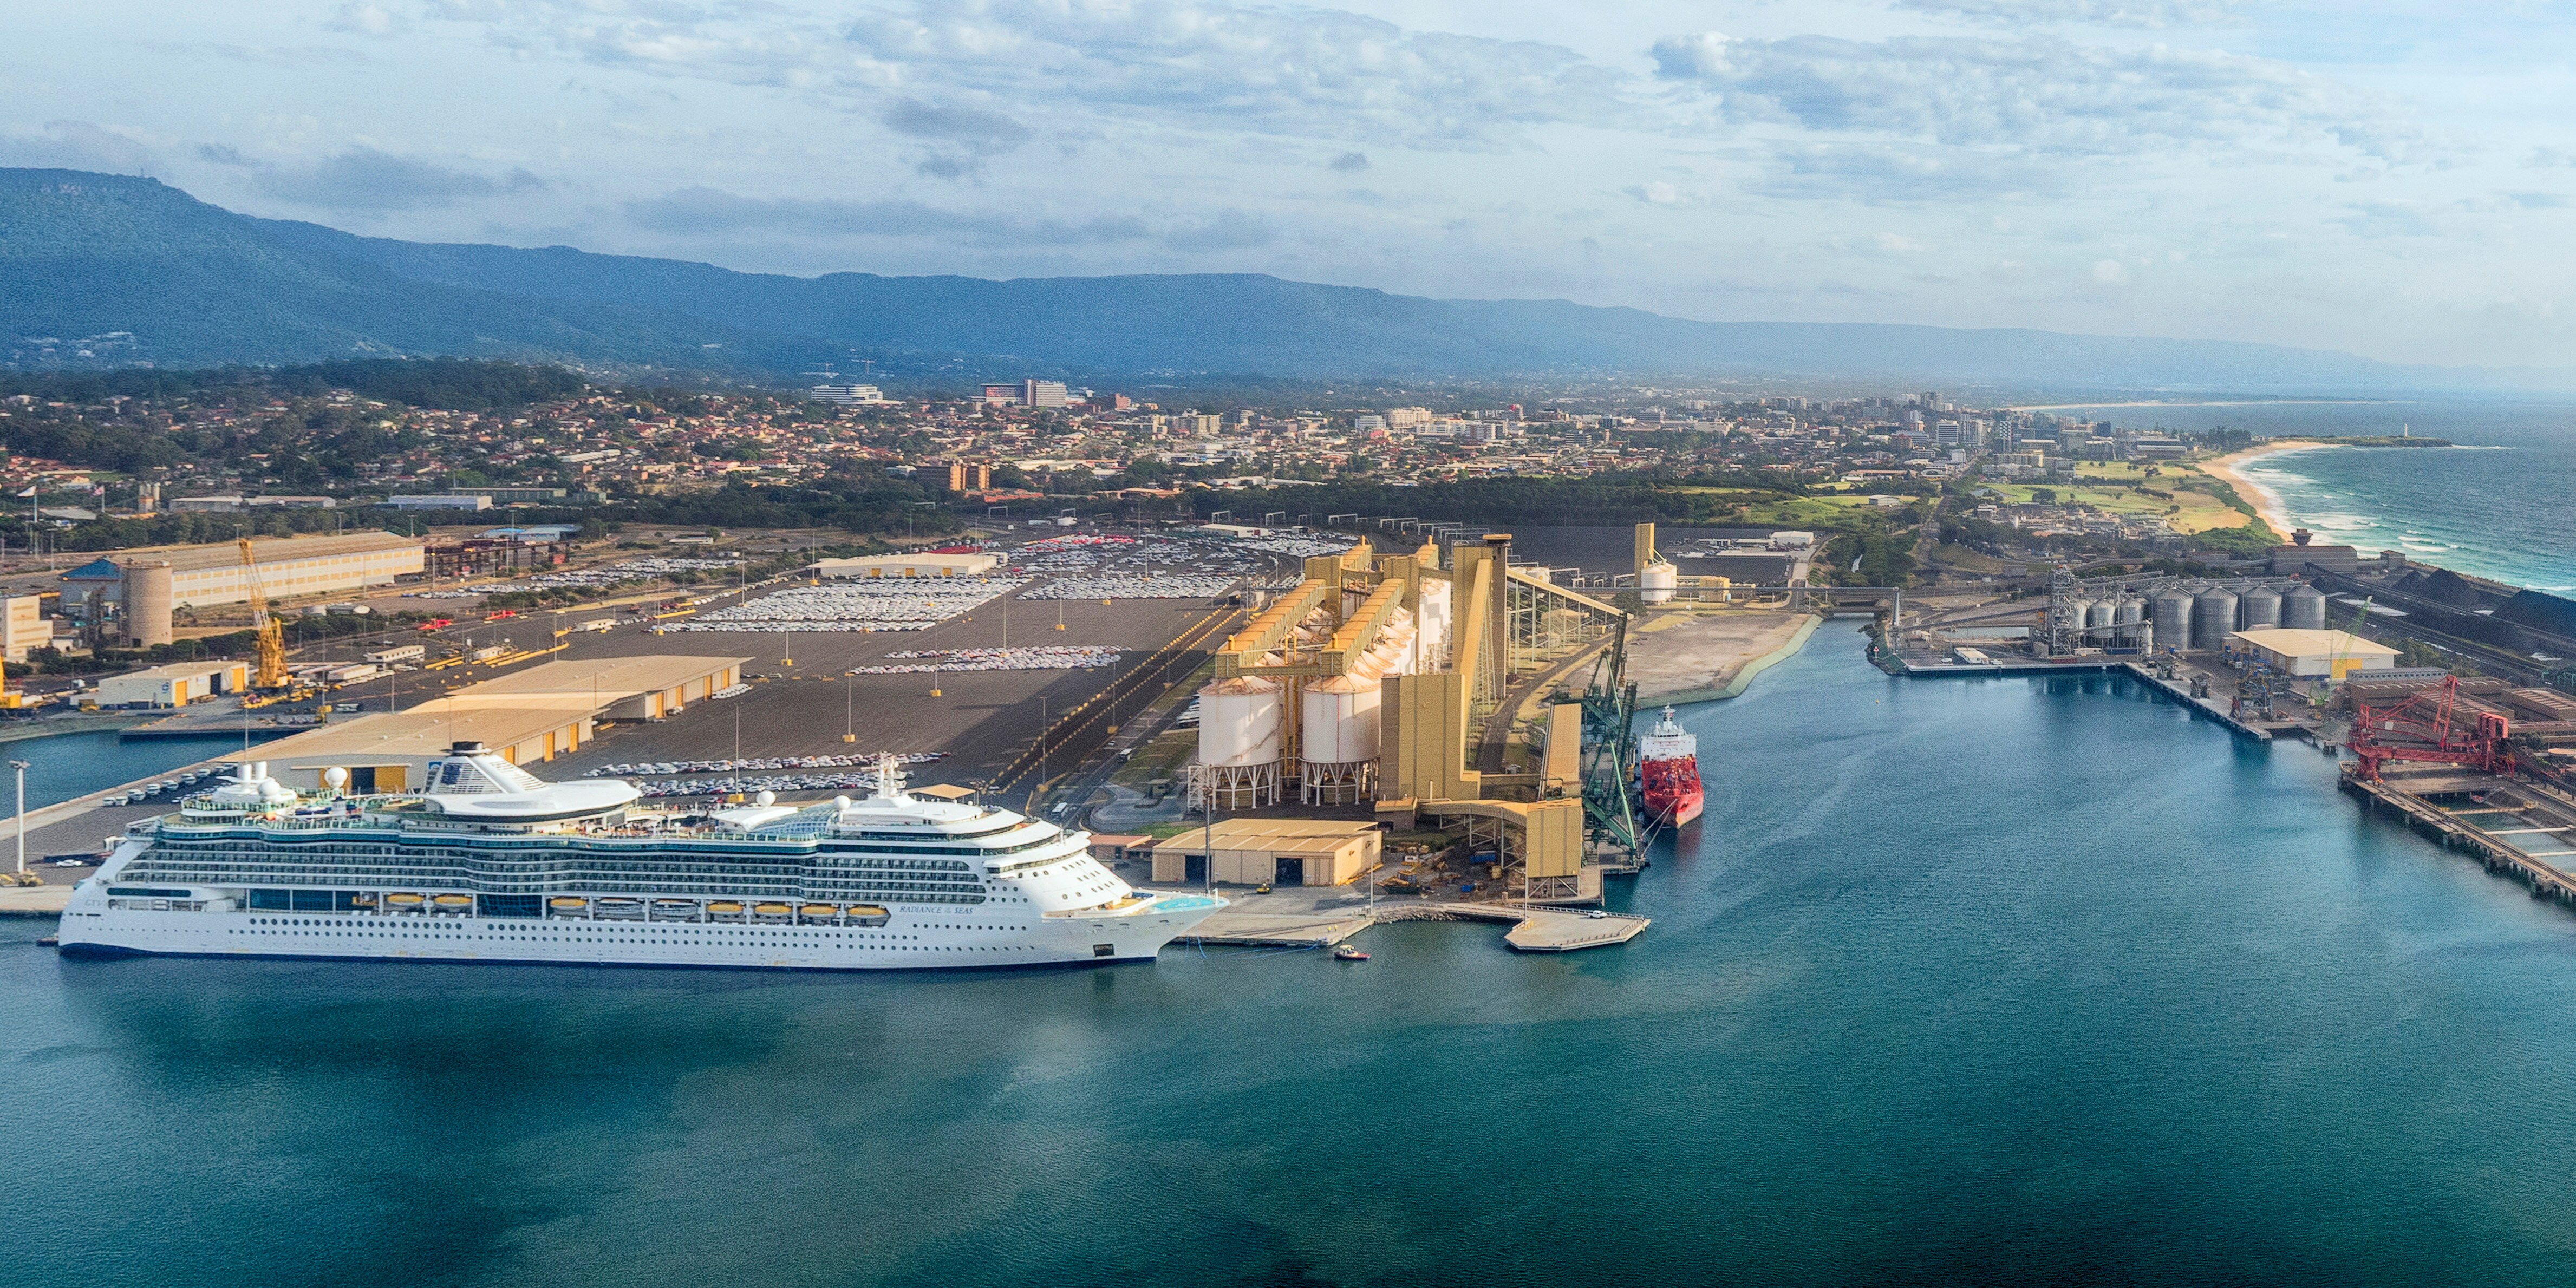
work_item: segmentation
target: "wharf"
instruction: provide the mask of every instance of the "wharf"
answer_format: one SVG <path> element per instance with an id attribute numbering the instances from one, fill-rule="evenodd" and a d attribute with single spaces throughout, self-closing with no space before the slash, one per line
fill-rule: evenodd
<path id="1" fill-rule="evenodd" d="M 281 712 L 245 713 L 237 697 L 186 707 L 163 717 L 127 727 L 120 732 L 120 741 L 218 737 L 265 740 L 306 732 L 321 725 L 324 721 L 297 712 L 298 722 L 279 724 Z"/>
<path id="2" fill-rule="evenodd" d="M 2131 675 L 2200 713 L 2220 723 L 2238 736 L 2260 743 L 2273 741 L 2273 733 L 2230 714 L 2225 707 L 2212 700 L 2192 696 L 2186 686 L 2176 681 L 2161 679 L 2145 666 L 2132 662 L 2123 662 L 2121 667 Z"/>
<path id="3" fill-rule="evenodd" d="M 1607 914 L 1596 917 L 1588 913 L 1519 905 L 1467 903 L 1438 903 L 1434 904 L 1402 904 L 1380 910 L 1379 922 L 1426 920 L 1474 920 L 1514 922 L 1505 936 L 1506 945 L 1520 952 L 1564 952 L 1627 943 L 1652 924 L 1649 918 L 1624 914 Z"/>
<path id="4" fill-rule="evenodd" d="M 2083 657 L 2064 659 L 2017 657 L 1980 664 L 1942 660 L 1936 655 L 1900 655 L 1899 664 L 1906 675 L 1934 677 L 1960 676 L 2041 675 L 2099 673 L 2117 670 L 2130 665 L 2126 660 L 2103 657 Z"/>
<path id="5" fill-rule="evenodd" d="M 2576 801 L 2534 784 L 2483 773 L 2456 770 L 2406 776 L 2393 782 L 2364 779 L 2349 762 L 2342 776 L 2341 789 L 2362 799 L 2366 812 L 2376 816 L 2384 806 L 2400 814 L 2410 829 L 2437 839 L 2447 851 L 2465 849 L 2492 873 L 2506 873 L 2526 883 L 2533 898 L 2576 905 L 2576 875 L 2552 861 L 2576 857 Z M 2445 807 L 2428 798 L 2436 796 L 2468 796 L 2468 808 Z"/>
<path id="6" fill-rule="evenodd" d="M 1319 948 L 1337 945 L 1373 925 L 1410 921 L 1482 921 L 1510 923 L 1504 943 L 1522 952 L 1562 952 L 1625 943 L 1647 928 L 1649 918 L 1620 914 L 1595 917 L 1583 911 L 1514 904 L 1380 898 L 1372 909 L 1352 891 L 1294 888 L 1263 896 L 1235 895 L 1230 906 L 1202 922 L 1193 938 L 1204 944 L 1268 947 Z"/>
<path id="7" fill-rule="evenodd" d="M 0 918 L 59 918 L 65 910 L 73 887 L 69 885 L 45 885 L 32 887 L 0 887 Z"/>

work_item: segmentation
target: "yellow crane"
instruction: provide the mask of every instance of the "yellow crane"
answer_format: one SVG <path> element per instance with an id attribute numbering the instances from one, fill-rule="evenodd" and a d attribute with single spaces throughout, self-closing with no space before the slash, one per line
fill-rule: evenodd
<path id="1" fill-rule="evenodd" d="M 236 541 L 244 570 L 254 626 L 256 658 L 251 682 L 253 689 L 273 691 L 286 688 L 291 684 L 286 665 L 282 626 L 270 613 L 259 579 L 253 542 L 245 536 Z"/>

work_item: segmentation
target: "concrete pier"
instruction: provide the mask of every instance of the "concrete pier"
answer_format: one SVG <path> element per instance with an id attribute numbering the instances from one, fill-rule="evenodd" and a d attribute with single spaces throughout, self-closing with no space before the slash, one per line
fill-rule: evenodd
<path id="1" fill-rule="evenodd" d="M 1509 923 L 1504 942 L 1518 952 L 1561 952 L 1626 943 L 1649 926 L 1649 918 L 1620 914 L 1592 917 L 1587 911 L 1516 904 L 1423 900 L 1399 897 L 1380 898 L 1372 911 L 1359 891 L 1341 890 L 1311 892 L 1284 889 L 1271 895 L 1227 894 L 1233 904 L 1202 922 L 1195 940 L 1212 945 L 1321 948 L 1339 944 L 1373 925 L 1410 921 L 1480 921 Z"/>
<path id="2" fill-rule="evenodd" d="M 2576 856 L 2576 804 L 2531 784 L 2488 774 L 2458 770 L 2414 775 L 2402 784 L 2362 778 L 2355 765 L 2346 764 L 2340 788 L 2362 800 L 2367 813 L 2394 812 L 2413 830 L 2439 841 L 2446 850 L 2465 850 L 2493 873 L 2506 873 L 2529 885 L 2533 897 L 2576 904 L 2576 876 L 2555 861 Z M 2473 804 L 2466 808 L 2449 808 L 2435 803 L 2430 796 L 2470 796 Z"/>

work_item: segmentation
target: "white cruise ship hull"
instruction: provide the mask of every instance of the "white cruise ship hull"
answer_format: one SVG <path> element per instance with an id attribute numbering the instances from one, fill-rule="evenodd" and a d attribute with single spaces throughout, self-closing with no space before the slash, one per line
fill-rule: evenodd
<path id="1" fill-rule="evenodd" d="M 233 911 L 67 910 L 58 940 L 65 955 L 165 955 L 838 970 L 977 968 L 1095 964 L 1152 959 L 1171 940 L 1184 936 L 1222 904 L 1195 896 L 1167 895 L 1133 912 L 1094 916 L 1050 916 L 1004 921 L 957 915 L 956 910 L 893 910 L 887 926 L 872 928 L 788 925 Z"/>
<path id="2" fill-rule="evenodd" d="M 67 902 L 58 942 L 63 953 L 858 970 L 1049 966 L 1147 960 L 1226 904 L 1212 895 L 1135 890 L 1089 855 L 1088 836 L 1004 810 L 904 794 L 888 758 L 880 758 L 877 795 L 784 806 L 764 793 L 750 806 L 695 817 L 637 810 L 637 789 L 614 779 L 547 785 L 472 742 L 431 763 L 425 792 L 346 795 L 344 770 L 327 770 L 321 792 L 295 793 L 270 778 L 262 761 L 171 815 L 141 823 Z"/>

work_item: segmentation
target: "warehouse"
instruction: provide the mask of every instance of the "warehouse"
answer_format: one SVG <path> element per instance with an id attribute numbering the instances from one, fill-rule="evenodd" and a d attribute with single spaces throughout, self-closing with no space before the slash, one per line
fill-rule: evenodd
<path id="1" fill-rule="evenodd" d="M 1212 855 L 1215 880 L 1219 884 L 1332 886 L 1346 884 L 1379 864 L 1384 833 L 1372 822 L 1273 818 L 1243 818 L 1216 822 L 1212 827 L 1193 828 L 1153 846 L 1153 880 L 1158 883 L 1199 884 L 1207 881 Z"/>
<path id="2" fill-rule="evenodd" d="M 2340 630 L 2293 629 L 2252 629 L 2230 633 L 2228 639 L 2242 652 L 2249 654 L 2281 674 L 2299 677 L 2323 677 L 2339 681 L 2352 672 L 2395 669 L 2398 650 Z"/>
<path id="3" fill-rule="evenodd" d="M 333 767 L 348 768 L 356 791 L 399 791 L 419 786 L 424 768 L 461 740 L 481 743 L 514 764 L 530 765 L 572 752 L 592 738 L 599 717 L 657 718 L 678 713 L 684 704 L 735 684 L 743 658 L 684 656 L 641 656 L 552 663 L 483 683 L 402 711 L 359 716 L 224 758 L 266 760 L 278 782 L 300 790 L 317 790 L 322 772 Z"/>
<path id="4" fill-rule="evenodd" d="M 172 664 L 100 680 L 95 697 L 100 707 L 176 708 L 223 693 L 240 693 L 248 687 L 247 663 L 216 661 Z"/>
<path id="5" fill-rule="evenodd" d="M 819 576 L 833 578 L 882 578 L 978 576 L 991 572 L 1000 564 L 994 555 L 975 553 L 961 554 L 922 554 L 821 560 L 811 567 Z"/>
<path id="6" fill-rule="evenodd" d="M 339 593 L 392 584 L 400 577 L 422 575 L 425 566 L 422 540 L 380 531 L 252 540 L 259 589 L 271 599 Z M 246 603 L 250 596 L 250 577 L 233 542 L 123 550 L 64 574 L 66 604 L 85 603 L 93 594 L 99 604 L 121 606 L 126 601 L 128 566 L 168 566 L 170 607 L 187 608 Z"/>

